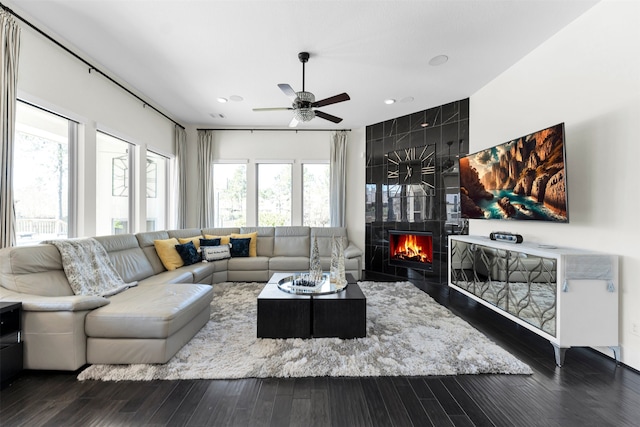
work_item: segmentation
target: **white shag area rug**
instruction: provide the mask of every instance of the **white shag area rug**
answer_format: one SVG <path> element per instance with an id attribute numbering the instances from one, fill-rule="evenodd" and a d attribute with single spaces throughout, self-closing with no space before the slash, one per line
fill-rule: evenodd
<path id="1" fill-rule="evenodd" d="M 500 374 L 532 374 L 530 367 L 520 361 L 409 282 L 358 282 L 367 299 L 367 338 L 345 340 L 334 338 L 300 339 L 256 339 L 257 296 L 265 285 L 260 283 L 223 283 L 214 285 L 211 320 L 167 364 L 103 365 L 92 365 L 79 374 L 78 379 L 111 381 L 132 380 L 218 379 L 333 376 L 339 377 L 376 376 L 419 376 L 491 373 Z"/>

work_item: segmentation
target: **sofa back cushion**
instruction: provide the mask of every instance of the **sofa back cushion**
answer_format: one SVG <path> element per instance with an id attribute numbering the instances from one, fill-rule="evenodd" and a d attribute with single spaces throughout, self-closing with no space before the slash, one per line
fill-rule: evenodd
<path id="1" fill-rule="evenodd" d="M 312 227 L 310 231 L 311 239 L 311 245 L 313 245 L 314 239 L 317 239 L 319 254 L 322 257 L 331 257 L 333 238 L 342 239 L 343 249 L 346 249 L 349 243 L 347 233 L 347 229 L 343 227 Z"/>
<path id="2" fill-rule="evenodd" d="M 310 251 L 310 228 L 305 226 L 282 226 L 280 227 L 275 227 L 274 240 L 274 256 L 286 256 L 309 257 Z"/>
<path id="3" fill-rule="evenodd" d="M 135 235 L 131 234 L 126 234 L 122 235 L 115 235 L 101 236 L 94 238 L 103 245 L 109 256 L 112 263 L 124 281 L 128 283 L 142 280 L 154 274 L 154 270 L 148 258 L 141 248 Z"/>
<path id="4" fill-rule="evenodd" d="M 168 231 L 151 231 L 149 232 L 142 232 L 135 235 L 139 245 L 150 263 L 153 269 L 154 274 L 158 274 L 164 272 L 166 270 L 156 251 L 154 243 L 155 240 L 164 240 L 169 239 Z"/>
<path id="5" fill-rule="evenodd" d="M 273 257 L 274 241 L 275 231 L 274 227 L 242 227 L 239 234 L 247 234 L 257 232 L 257 256 Z"/>
<path id="6" fill-rule="evenodd" d="M 203 235 L 222 236 L 229 236 L 234 233 L 239 233 L 241 229 L 240 228 L 232 227 L 222 227 L 218 228 L 205 228 L 201 230 L 201 231 Z"/>
<path id="7" fill-rule="evenodd" d="M 186 239 L 198 236 L 199 238 L 204 236 L 199 228 L 191 228 L 189 229 L 169 230 L 167 231 L 169 238 Z"/>
<path id="8" fill-rule="evenodd" d="M 73 293 L 63 269 L 60 254 L 57 248 L 49 244 L 29 246 L 10 247 L 0 250 L 0 285 L 5 288 L 16 292 L 46 296 L 71 296 Z"/>

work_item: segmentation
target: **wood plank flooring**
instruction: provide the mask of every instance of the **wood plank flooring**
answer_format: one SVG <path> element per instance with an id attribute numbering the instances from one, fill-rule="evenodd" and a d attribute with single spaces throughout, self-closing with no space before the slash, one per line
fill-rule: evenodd
<path id="1" fill-rule="evenodd" d="M 532 376 L 480 375 L 429 377 L 327 378 L 157 381 L 145 382 L 77 382 L 75 373 L 28 371 L 0 392 L 0 426 L 13 426 L 306 426 L 526 426 L 565 427 L 640 426 L 640 374 L 628 367 L 616 366 L 613 360 L 591 349 L 574 348 L 567 351 L 565 364 L 561 369 L 555 366 L 552 346 L 546 341 L 444 286 L 415 282 L 418 286 L 534 369 Z"/>

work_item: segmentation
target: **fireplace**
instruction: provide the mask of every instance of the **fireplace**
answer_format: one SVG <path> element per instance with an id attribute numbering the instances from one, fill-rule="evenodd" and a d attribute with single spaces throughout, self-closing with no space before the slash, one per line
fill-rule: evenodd
<path id="1" fill-rule="evenodd" d="M 389 265 L 431 271 L 433 266 L 433 248 L 432 233 L 426 232 L 407 231 L 399 230 L 389 230 Z"/>

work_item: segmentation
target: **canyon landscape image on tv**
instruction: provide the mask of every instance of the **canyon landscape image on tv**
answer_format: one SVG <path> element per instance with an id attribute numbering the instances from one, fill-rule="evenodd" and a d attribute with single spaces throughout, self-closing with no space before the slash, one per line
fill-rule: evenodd
<path id="1" fill-rule="evenodd" d="M 568 222 L 564 135 L 564 123 L 556 125 L 494 147 L 472 154 L 460 158 L 460 187 L 462 216 L 466 218 L 533 220 Z"/>

